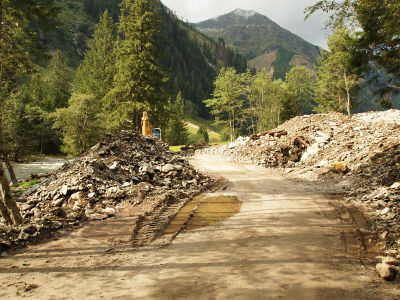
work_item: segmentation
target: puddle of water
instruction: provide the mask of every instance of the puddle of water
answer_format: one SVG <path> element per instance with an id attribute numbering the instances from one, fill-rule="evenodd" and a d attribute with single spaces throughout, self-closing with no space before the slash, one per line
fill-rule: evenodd
<path id="1" fill-rule="evenodd" d="M 203 227 L 212 225 L 223 221 L 239 213 L 243 203 L 234 196 L 199 196 L 195 198 L 184 207 L 181 210 L 178 214 L 165 230 L 163 234 L 172 234 L 178 231 L 188 218 L 196 206 L 199 206 L 185 230 L 192 230 Z"/>

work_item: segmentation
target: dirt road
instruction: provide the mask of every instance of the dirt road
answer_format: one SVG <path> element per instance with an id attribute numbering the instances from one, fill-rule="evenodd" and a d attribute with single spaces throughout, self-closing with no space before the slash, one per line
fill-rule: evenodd
<path id="1" fill-rule="evenodd" d="M 123 241 L 129 238 L 130 216 L 108 221 L 104 224 L 92 224 L 69 236 L 27 250 L 18 254 L 0 259 L 0 299 L 30 298 L 35 299 L 398 299 L 399 282 L 386 283 L 377 278 L 372 264 L 362 255 L 365 244 L 355 232 L 349 216 L 338 216 L 329 204 L 329 200 L 320 195 L 317 188 L 307 184 L 290 181 L 261 168 L 242 166 L 218 160 L 199 158 L 193 160 L 193 164 L 215 175 L 222 176 L 229 179 L 228 188 L 219 194 L 238 197 L 243 203 L 239 213 L 220 223 L 180 233 L 170 246 L 164 247 L 155 246 L 133 249 Z"/>

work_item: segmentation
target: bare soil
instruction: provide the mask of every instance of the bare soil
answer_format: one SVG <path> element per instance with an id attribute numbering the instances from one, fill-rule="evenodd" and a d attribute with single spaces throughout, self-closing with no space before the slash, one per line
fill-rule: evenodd
<path id="1" fill-rule="evenodd" d="M 340 194 L 333 198 L 320 192 L 323 188 L 304 182 L 289 180 L 271 170 L 202 157 L 193 159 L 192 164 L 216 176 L 221 176 L 228 179 L 228 189 L 206 196 L 184 219 L 174 230 L 181 230 L 170 244 L 160 243 L 165 234 L 146 247 L 133 247 L 130 240 L 133 221 L 139 212 L 128 206 L 116 218 L 93 222 L 68 236 L 37 246 L 32 246 L 0 260 L 0 299 L 237 299 L 398 299 L 400 294 L 399 278 L 392 282 L 384 282 L 375 275 L 374 240 L 368 236 L 368 222 L 358 210 L 341 201 Z M 218 211 L 214 216 L 209 214 L 213 209 L 206 206 L 213 206 Z M 205 202 L 208 197 L 219 201 Z M 238 204 L 235 197 L 243 203 Z"/>

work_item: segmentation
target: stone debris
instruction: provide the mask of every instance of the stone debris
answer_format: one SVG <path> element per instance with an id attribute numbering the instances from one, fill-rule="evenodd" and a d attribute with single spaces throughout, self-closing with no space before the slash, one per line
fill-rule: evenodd
<path id="1" fill-rule="evenodd" d="M 351 119 L 340 113 L 319 114 L 296 117 L 286 122 L 273 130 L 248 137 L 240 137 L 234 142 L 227 145 L 200 150 L 196 153 L 201 154 L 222 156 L 229 160 L 271 168 L 281 168 L 287 176 L 307 181 L 319 182 L 325 191 L 343 195 L 345 199 L 360 207 L 371 223 L 371 231 L 376 232 L 377 237 L 384 241 L 383 250 L 400 248 L 400 110 L 387 110 L 389 111 L 363 113 L 354 115 Z"/>
<path id="2" fill-rule="evenodd" d="M 156 139 L 149 137 L 145 137 L 130 131 L 122 131 L 118 136 L 106 135 L 100 142 L 84 155 L 78 158 L 70 164 L 63 165 L 60 171 L 45 179 L 39 184 L 32 187 L 20 196 L 17 200 L 25 221 L 21 226 L 5 226 L 0 217 L 0 250 L 25 245 L 29 242 L 37 242 L 61 229 L 73 228 L 89 220 L 102 220 L 116 215 L 118 211 L 118 205 L 123 201 L 128 201 L 134 205 L 143 205 L 145 210 L 151 211 L 154 205 L 168 205 L 183 202 L 214 185 L 215 181 L 203 175 L 190 166 L 184 158 L 169 150 L 168 145 Z M 158 200 L 169 194 L 168 203 Z"/>
<path id="3" fill-rule="evenodd" d="M 385 263 L 379 263 L 376 265 L 376 269 L 377 271 L 379 276 L 384 279 L 388 281 L 390 281 L 394 279 L 396 272 L 396 271 L 393 266 L 390 265 Z"/>

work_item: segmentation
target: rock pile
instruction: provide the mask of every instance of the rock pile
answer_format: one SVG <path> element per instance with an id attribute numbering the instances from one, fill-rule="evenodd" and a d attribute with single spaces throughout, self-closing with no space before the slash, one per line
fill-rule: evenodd
<path id="1" fill-rule="evenodd" d="M 172 205 L 199 193 L 215 183 L 211 179 L 202 175 L 189 165 L 183 158 L 169 150 L 167 145 L 151 137 L 145 137 L 130 131 L 123 131 L 117 136 L 107 135 L 87 153 L 70 164 L 64 165 L 61 170 L 24 193 L 18 200 L 21 212 L 25 220 L 23 225 L 10 227 L 0 224 L 0 250 L 25 244 L 30 241 L 38 241 L 59 229 L 78 225 L 87 220 L 100 220 L 116 214 L 119 203 L 123 200 L 128 201 L 135 205 L 144 202 L 148 203 L 148 209 L 152 210 L 152 205 Z M 162 201 L 167 194 L 168 201 Z"/>
<path id="2" fill-rule="evenodd" d="M 382 240 L 382 248 L 397 250 L 400 246 L 400 110 L 390 110 L 383 112 L 371 112 L 354 115 L 351 119 L 341 113 L 320 114 L 297 117 L 290 120 L 273 130 L 248 137 L 240 138 L 232 144 L 202 150 L 202 153 L 219 155 L 235 161 L 259 165 L 272 168 L 283 168 L 286 173 L 297 178 L 308 180 L 326 182 L 325 186 L 333 192 L 343 192 L 347 195 L 349 200 L 353 201 L 365 208 L 370 218 L 375 221 L 374 228 Z"/>

